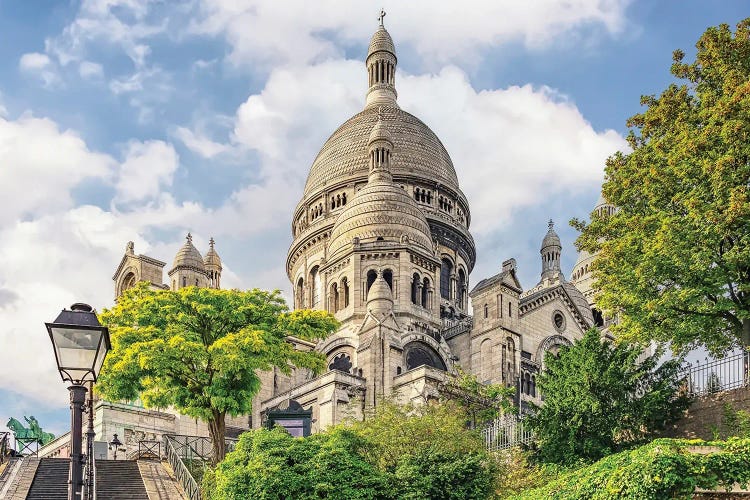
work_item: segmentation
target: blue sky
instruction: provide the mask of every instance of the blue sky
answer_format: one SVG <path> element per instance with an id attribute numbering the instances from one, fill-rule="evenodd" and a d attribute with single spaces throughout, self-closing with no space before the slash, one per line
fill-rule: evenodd
<path id="1" fill-rule="evenodd" d="M 290 238 L 290 217 L 317 149 L 336 127 L 363 106 L 366 79 L 363 60 L 381 2 L 193 0 L 186 2 L 131 0 L 0 2 L 0 111 L 0 263 L 0 419 L 32 413 L 54 432 L 67 426 L 67 392 L 57 376 L 43 324 L 72 302 L 87 301 L 99 309 L 112 304 L 112 276 L 128 240 L 135 241 L 137 251 L 169 262 L 189 230 L 201 251 L 213 235 L 225 265 L 224 285 L 289 289 L 283 267 Z M 538 246 L 552 217 L 564 244 L 563 265 L 568 274 L 576 258 L 569 218 L 586 217 L 598 195 L 605 157 L 624 146 L 625 120 L 639 110 L 639 95 L 657 93 L 670 83 L 671 52 L 679 47 L 692 57 L 695 42 L 709 25 L 734 24 L 750 14 L 746 1 L 664 1 L 591 0 L 520 2 L 512 1 L 426 2 L 385 2 L 385 24 L 395 40 L 399 58 L 397 84 L 400 106 L 422 118 L 446 144 L 471 207 L 479 260 L 470 280 L 475 283 L 498 270 L 505 258 L 516 257 L 523 286 L 532 288 L 539 276 Z"/>

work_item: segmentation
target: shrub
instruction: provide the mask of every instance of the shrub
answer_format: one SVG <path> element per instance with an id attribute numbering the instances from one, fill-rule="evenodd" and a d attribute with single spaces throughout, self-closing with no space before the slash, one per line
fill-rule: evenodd
<path id="1" fill-rule="evenodd" d="M 692 497 L 696 488 L 711 489 L 718 487 L 730 488 L 736 481 L 745 487 L 750 481 L 750 440 L 732 439 L 725 442 L 713 442 L 658 439 L 651 443 L 636 449 L 609 456 L 593 464 L 565 474 L 542 488 L 526 491 L 516 496 L 508 497 L 518 500 L 535 500 L 541 498 L 559 500 L 594 500 L 625 499 L 629 500 L 664 499 L 687 499 Z M 709 453 L 691 453 L 688 446 L 717 445 L 721 451 Z"/>

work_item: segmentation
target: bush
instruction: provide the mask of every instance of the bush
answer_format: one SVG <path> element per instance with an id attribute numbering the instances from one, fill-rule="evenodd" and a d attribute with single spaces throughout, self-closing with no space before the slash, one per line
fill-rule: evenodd
<path id="1" fill-rule="evenodd" d="M 206 474 L 202 483 L 207 500 L 257 499 L 262 500 L 287 499 L 395 500 L 399 499 L 476 500 L 490 498 L 494 492 L 497 473 L 496 460 L 486 451 L 479 433 L 466 429 L 466 417 L 459 407 L 451 403 L 428 404 L 418 407 L 397 405 L 384 400 L 366 421 L 335 427 L 307 438 L 294 438 L 281 428 L 257 430 L 243 433 L 236 447 L 213 471 Z"/>
<path id="2" fill-rule="evenodd" d="M 244 433 L 233 452 L 229 453 L 211 474 L 207 474 L 202 485 L 208 500 L 244 500 L 250 498 L 260 500 L 302 499 L 363 500 L 390 498 L 387 478 L 375 467 L 362 459 L 361 450 L 365 442 L 354 433 L 345 429 L 337 429 L 302 439 L 293 438 L 284 430 L 278 427 L 272 430 L 263 429 Z"/>
<path id="3" fill-rule="evenodd" d="M 687 499 L 692 497 L 696 488 L 711 489 L 718 487 L 729 488 L 736 482 L 746 487 L 750 480 L 750 440 L 732 439 L 725 442 L 713 442 L 658 439 L 651 443 L 636 449 L 609 456 L 593 464 L 565 474 L 545 486 L 509 497 L 518 500 L 535 500 L 541 498 L 559 500 L 593 500 L 626 499 L 630 500 L 663 499 Z M 709 453 L 691 453 L 687 446 L 716 445 L 721 451 Z"/>

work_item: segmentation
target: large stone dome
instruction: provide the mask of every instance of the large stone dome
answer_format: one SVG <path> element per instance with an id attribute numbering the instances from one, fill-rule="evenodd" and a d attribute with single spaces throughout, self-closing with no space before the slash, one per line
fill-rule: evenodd
<path id="1" fill-rule="evenodd" d="M 431 129 L 419 119 L 395 106 L 384 106 L 379 108 L 382 119 L 390 132 L 394 143 L 394 165 L 392 172 L 396 179 L 408 176 L 423 179 L 431 184 L 439 183 L 460 193 L 457 176 L 452 162 L 444 146 Z M 355 115 L 339 127 L 323 145 L 311 168 L 304 191 L 303 199 L 318 192 L 326 186 L 345 181 L 366 179 L 368 174 L 368 139 L 372 130 L 378 119 L 378 108 L 370 107 Z"/>
<path id="2" fill-rule="evenodd" d="M 192 237 L 190 233 L 188 233 L 185 244 L 179 249 L 174 259 L 172 268 L 175 269 L 179 267 L 184 267 L 193 268 L 198 270 L 205 271 L 204 259 L 192 242 Z"/>

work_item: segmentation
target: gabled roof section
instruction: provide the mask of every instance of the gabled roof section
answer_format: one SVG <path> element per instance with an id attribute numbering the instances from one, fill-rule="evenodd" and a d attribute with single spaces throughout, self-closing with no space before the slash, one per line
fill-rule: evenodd
<path id="1" fill-rule="evenodd" d="M 471 291 L 468 295 L 472 296 L 486 289 L 496 285 L 501 284 L 519 293 L 523 291 L 522 286 L 517 277 L 516 270 L 516 260 L 512 258 L 503 262 L 501 272 L 489 278 L 480 281 Z"/>
<path id="2" fill-rule="evenodd" d="M 538 308 L 558 297 L 562 298 L 571 313 L 576 319 L 579 326 L 584 332 L 594 325 L 594 320 L 592 311 L 582 293 L 572 284 L 567 282 L 563 282 L 554 286 L 541 289 L 520 299 L 519 309 L 522 316 L 534 311 Z"/>

